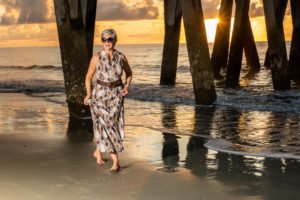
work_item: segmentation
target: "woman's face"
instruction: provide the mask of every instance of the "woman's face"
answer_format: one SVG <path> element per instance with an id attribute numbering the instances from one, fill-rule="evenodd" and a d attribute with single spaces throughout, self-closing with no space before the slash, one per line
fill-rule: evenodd
<path id="1" fill-rule="evenodd" d="M 115 43 L 114 39 L 111 34 L 104 34 L 103 39 L 102 37 L 102 42 L 105 50 L 112 50 L 114 48 L 115 44 Z"/>

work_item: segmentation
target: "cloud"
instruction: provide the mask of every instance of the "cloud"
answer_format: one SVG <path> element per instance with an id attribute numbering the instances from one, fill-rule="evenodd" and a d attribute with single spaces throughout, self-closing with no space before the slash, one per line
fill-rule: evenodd
<path id="1" fill-rule="evenodd" d="M 251 1 L 249 8 L 249 16 L 253 18 L 255 17 L 259 17 L 264 16 L 264 14 L 263 1 L 261 0 L 257 0 L 252 2 Z M 286 16 L 292 15 L 291 14 L 291 10 L 290 3 L 288 0 L 288 2 L 285 14 L 286 14 Z"/>
<path id="2" fill-rule="evenodd" d="M 202 0 L 201 3 L 202 1 L 202 6 L 204 17 L 207 19 L 217 18 L 219 13 L 219 9 L 221 1 L 222 0 Z"/>
<path id="3" fill-rule="evenodd" d="M 204 14 L 204 17 L 207 19 L 213 18 L 217 18 L 218 17 L 221 0 L 201 0 Z M 252 18 L 257 17 L 264 16 L 263 1 L 261 0 L 252 0 L 250 1 L 249 10 L 249 16 Z M 290 15 L 291 14 L 290 3 L 288 3 L 286 11 L 286 15 Z M 234 16 L 235 8 L 237 6 L 233 5 L 233 14 Z"/>
<path id="4" fill-rule="evenodd" d="M 16 23 L 17 19 L 17 17 L 18 13 L 13 9 L 12 9 L 9 7 L 7 7 L 4 13 L 1 18 L 1 24 L 6 25 L 8 25 Z"/>
<path id="5" fill-rule="evenodd" d="M 97 17 L 95 17 L 99 20 L 133 20 L 150 19 L 154 19 L 158 18 L 159 14 L 159 9 L 157 5 L 155 4 L 154 0 L 115 0 L 114 1 L 110 0 L 102 0 L 100 1 L 98 0 L 97 9 Z"/>
<path id="6" fill-rule="evenodd" d="M 221 4 L 221 0 L 201 0 L 204 14 L 204 17 L 207 19 L 213 18 L 217 18 L 219 14 L 220 4 Z M 262 0 L 252 0 L 249 7 L 249 16 L 252 17 L 256 17 L 263 16 L 264 14 Z M 232 13 L 234 16 L 235 8 L 235 2 L 233 5 L 233 13 Z"/>
<path id="7" fill-rule="evenodd" d="M 251 3 L 249 7 L 249 16 L 252 17 L 259 17 L 264 15 L 264 11 L 263 6 L 260 2 L 254 2 L 256 3 Z"/>
<path id="8" fill-rule="evenodd" d="M 51 21 L 53 21 L 54 17 L 55 16 L 49 16 L 49 6 L 48 1 L 50 0 L 1 0 L 0 6 L 1 5 L 5 8 L 5 12 L 3 14 L 1 18 L 1 24 L 4 25 L 18 24 L 33 23 L 43 23 Z"/>
<path id="9" fill-rule="evenodd" d="M 96 19 L 104 21 L 117 20 L 134 20 L 155 19 L 164 18 L 160 13 L 163 13 L 163 0 L 98 0 L 97 5 L 97 14 Z M 0 0 L 0 5 L 2 8 L 0 15 L 0 25 L 22 24 L 55 22 L 53 0 Z M 217 18 L 218 16 L 221 0 L 201 0 L 205 18 L 208 19 L 213 18 Z M 249 9 L 249 13 L 250 17 L 264 16 L 262 0 L 252 0 Z M 288 5 L 286 14 L 290 16 L 290 6 Z"/>
<path id="10" fill-rule="evenodd" d="M 0 18 L 0 25 L 24 24 L 31 23 L 40 23 L 55 22 L 53 0 L 1 0 L 0 5 L 4 8 L 4 12 Z M 135 20 L 150 19 L 154 19 L 158 18 L 159 14 L 158 0 L 98 0 L 97 5 L 97 20 Z"/>
<path id="11" fill-rule="evenodd" d="M 22 3 L 22 4 L 19 17 L 18 19 L 18 23 L 37 23 L 48 22 L 47 15 L 48 10 L 47 8 L 47 4 L 46 0 L 23 0 Z"/>

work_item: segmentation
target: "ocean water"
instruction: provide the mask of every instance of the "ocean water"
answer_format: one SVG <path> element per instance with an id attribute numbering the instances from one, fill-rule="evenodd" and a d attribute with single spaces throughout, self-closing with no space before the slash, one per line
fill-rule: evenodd
<path id="1" fill-rule="evenodd" d="M 145 127 L 169 133 L 194 136 L 207 139 L 206 147 L 215 151 L 252 156 L 300 159 L 300 91 L 294 82 L 292 90 L 284 91 L 273 91 L 270 71 L 262 65 L 261 71 L 252 77 L 247 77 L 248 70 L 244 59 L 240 82 L 240 89 L 226 89 L 222 82 L 215 82 L 217 93 L 217 99 L 213 106 L 195 106 L 188 57 L 185 44 L 180 45 L 177 75 L 176 86 L 159 86 L 159 80 L 163 46 L 159 44 L 151 45 L 119 45 L 115 47 L 126 55 L 132 68 L 134 77 L 128 98 L 135 101 L 127 101 L 128 107 L 137 107 L 136 102 L 143 102 L 149 104 L 153 112 L 148 108 L 146 112 L 142 105 L 135 110 L 137 116 L 147 114 L 148 119 L 131 125 Z M 61 64 L 59 47 L 32 47 L 30 48 L 0 48 L 0 92 L 4 93 L 11 92 L 22 92 L 32 96 L 41 97 L 46 100 L 65 105 L 64 96 L 63 75 Z M 257 46 L 261 64 L 263 64 L 267 46 L 266 42 L 259 42 Z M 154 113 L 159 113 L 162 118 L 166 115 L 166 120 L 148 120 L 156 117 Z M 94 46 L 94 52 L 100 51 L 101 46 Z M 213 48 L 210 43 L 210 53 Z M 289 42 L 286 49 L 289 49 Z"/>

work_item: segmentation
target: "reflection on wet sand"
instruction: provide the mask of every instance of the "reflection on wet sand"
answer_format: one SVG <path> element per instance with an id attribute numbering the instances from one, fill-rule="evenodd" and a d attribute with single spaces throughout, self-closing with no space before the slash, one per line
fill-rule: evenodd
<path id="1" fill-rule="evenodd" d="M 186 156 L 183 167 L 189 169 L 192 174 L 199 177 L 209 179 L 216 179 L 231 187 L 233 194 L 241 194 L 268 200 L 295 199 L 300 199 L 300 193 L 296 192 L 300 184 L 300 177 L 298 171 L 300 167 L 300 162 L 292 159 L 274 159 L 259 157 L 241 156 L 213 151 L 206 148 L 202 145 L 207 141 L 200 137 L 191 136 L 186 145 Z M 218 133 L 216 136 L 237 141 L 251 141 L 255 142 L 255 136 L 257 133 L 257 143 L 261 143 L 264 141 L 270 143 L 287 143 L 292 136 L 290 126 L 297 129 L 294 123 L 288 122 L 296 120 L 289 118 L 281 118 L 285 115 L 277 114 L 272 114 L 264 116 L 253 113 L 246 115 L 235 110 L 218 110 L 211 108 L 195 108 L 194 113 L 196 123 L 194 125 L 194 134 L 212 133 L 210 132 Z M 163 133 L 162 161 L 166 165 L 179 166 L 179 155 L 183 153 L 179 151 L 181 142 L 181 138 L 171 134 Z M 162 105 L 162 124 L 165 128 L 172 129 L 176 129 L 176 105 Z M 251 119 L 258 117 L 256 122 L 246 123 Z M 255 132 L 255 128 L 261 128 L 264 132 Z M 253 130 L 253 133 L 246 134 L 249 130 Z M 273 122 L 268 124 L 263 122 Z"/>
<path id="2" fill-rule="evenodd" d="M 202 155 L 206 155 L 208 151 L 203 145 L 206 141 L 202 138 L 195 137 L 191 137 L 187 145 L 187 153 L 185 166 L 189 169 L 190 169 L 192 173 L 197 175 L 200 174 L 206 173 L 207 167 L 206 169 L 208 159 L 207 157 Z M 194 113 L 194 117 L 196 122 L 194 127 L 194 131 L 192 131 L 196 134 L 209 134 L 209 133 L 211 129 L 212 120 L 214 115 L 215 109 L 211 108 L 195 108 Z"/>
<path id="3" fill-rule="evenodd" d="M 93 124 L 91 119 L 79 119 L 72 117 L 70 117 L 69 120 L 67 132 L 68 138 L 73 141 L 84 142 L 88 142 L 93 141 L 94 134 L 93 131 Z"/>
<path id="4" fill-rule="evenodd" d="M 179 151 L 177 138 L 178 136 L 169 133 L 163 132 L 163 139 L 162 158 L 165 165 L 168 166 L 173 167 L 178 166 L 179 158 Z M 174 105 L 166 106 L 167 105 L 162 105 L 162 123 L 165 128 L 176 128 L 176 109 Z"/>

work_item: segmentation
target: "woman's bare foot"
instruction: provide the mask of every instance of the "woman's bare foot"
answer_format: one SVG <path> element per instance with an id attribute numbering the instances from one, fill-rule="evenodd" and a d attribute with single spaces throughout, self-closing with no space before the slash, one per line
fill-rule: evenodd
<path id="1" fill-rule="evenodd" d="M 112 173 L 118 172 L 120 171 L 120 167 L 119 163 L 118 154 L 115 152 L 114 152 L 110 153 L 110 154 L 113 161 L 113 164 L 110 170 Z"/>
<path id="2" fill-rule="evenodd" d="M 115 172 L 121 171 L 120 170 L 120 165 L 115 165 L 117 166 L 113 165 L 110 170 L 110 171 Z"/>
<path id="3" fill-rule="evenodd" d="M 93 155 L 96 159 L 98 164 L 100 165 L 105 164 L 105 162 L 102 158 L 101 153 L 97 150 L 95 150 L 93 154 Z"/>

